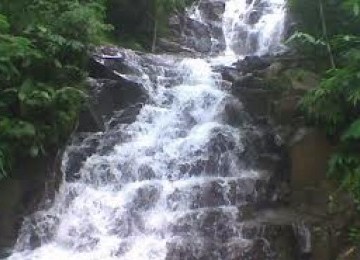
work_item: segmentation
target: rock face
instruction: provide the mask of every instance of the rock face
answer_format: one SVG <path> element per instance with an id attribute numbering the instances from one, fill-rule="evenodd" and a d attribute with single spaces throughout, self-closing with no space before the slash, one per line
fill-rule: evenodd
<path id="1" fill-rule="evenodd" d="M 12 173 L 12 177 L 0 182 L 0 242 L 0 258 L 6 257 L 12 248 L 17 239 L 18 233 L 23 221 L 23 218 L 38 209 L 38 205 L 45 206 L 54 196 L 62 177 L 60 168 L 61 160 L 61 152 L 58 155 L 54 154 L 30 160 L 25 158 L 20 162 L 14 166 Z"/>
<path id="2" fill-rule="evenodd" d="M 278 193 L 282 198 L 283 203 L 265 213 L 254 212 L 250 215 L 256 218 L 258 223 L 264 223 L 266 229 L 276 226 L 276 230 L 283 230 L 271 233 L 271 244 L 275 247 L 274 251 L 281 252 L 277 257 L 252 254 L 255 259 L 357 259 L 357 251 L 346 246 L 347 231 L 355 216 L 354 205 L 346 194 L 335 192 L 338 186 L 328 180 L 326 175 L 328 160 L 335 148 L 329 142 L 324 133 L 318 130 L 307 128 L 298 107 L 298 103 L 306 91 L 317 86 L 319 81 L 316 75 L 303 69 L 304 61 L 293 60 L 289 57 L 263 57 L 248 57 L 234 64 L 235 68 L 222 68 L 223 78 L 232 82 L 232 93 L 242 101 L 246 110 L 254 121 L 257 129 L 263 129 L 263 135 L 257 140 L 262 140 L 270 132 L 269 138 L 274 139 L 272 146 L 275 150 L 279 149 L 283 152 L 278 153 L 283 162 L 278 164 L 284 171 L 278 176 L 282 176 L 283 183 L 273 185 L 283 191 Z M 258 156 L 266 169 L 273 168 L 264 160 L 270 156 L 265 154 Z M 350 252 L 348 258 L 344 257 L 344 252 Z M 259 154 L 257 149 L 251 156 Z M 252 145 L 257 142 L 250 139 Z M 342 257 L 336 258 L 341 253 Z"/>
<path id="3" fill-rule="evenodd" d="M 197 9 L 190 10 L 190 15 L 181 13 L 173 15 L 170 19 L 170 26 L 172 34 L 172 38 L 182 46 L 194 51 L 207 54 L 212 53 L 217 53 L 225 49 L 225 39 L 222 27 L 222 19 L 225 8 L 225 1 L 221 0 L 201 0 Z"/>

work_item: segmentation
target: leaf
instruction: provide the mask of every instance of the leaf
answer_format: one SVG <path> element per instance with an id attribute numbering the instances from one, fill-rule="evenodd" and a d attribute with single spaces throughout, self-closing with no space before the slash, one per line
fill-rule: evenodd
<path id="1" fill-rule="evenodd" d="M 0 121 L 0 135 L 5 138 L 12 139 L 31 139 L 35 137 L 36 135 L 36 130 L 34 125 L 28 122 L 14 119 L 10 119 L 6 118 Z"/>
<path id="2" fill-rule="evenodd" d="M 0 32 L 7 32 L 9 30 L 10 26 L 8 22 L 7 23 L 7 19 L 6 16 L 0 14 Z"/>
<path id="3" fill-rule="evenodd" d="M 341 137 L 341 140 L 344 141 L 350 141 L 355 139 L 360 139 L 360 119 L 357 120 L 351 124 L 351 125 L 344 133 Z"/>
<path id="4" fill-rule="evenodd" d="M 302 32 L 297 31 L 286 40 L 285 43 L 288 44 L 292 42 L 298 41 L 316 46 L 326 46 L 326 43 L 320 39 L 317 39 L 313 36 L 309 34 Z"/>

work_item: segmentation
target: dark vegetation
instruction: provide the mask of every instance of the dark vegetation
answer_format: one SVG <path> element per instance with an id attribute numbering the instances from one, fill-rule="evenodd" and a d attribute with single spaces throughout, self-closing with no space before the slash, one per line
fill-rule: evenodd
<path id="1" fill-rule="evenodd" d="M 360 204 L 360 0 L 290 0 L 290 6 L 298 23 L 298 31 L 288 40 L 300 53 L 313 59 L 318 68 L 316 72 L 322 75 L 322 80 L 319 86 L 307 94 L 302 101 L 302 107 L 311 123 L 325 129 L 330 138 L 337 147 L 337 151 L 332 157 L 329 164 L 329 175 L 337 179 L 343 188 L 349 191 L 356 202 Z"/>
<path id="2" fill-rule="evenodd" d="M 117 0 L 108 0 L 106 3 L 106 22 L 115 26 L 112 34 L 110 37 L 120 44 L 137 49 L 154 49 L 156 40 L 158 34 L 163 35 L 167 33 L 168 15 L 174 11 L 178 11 L 191 4 L 195 0 L 152 0 L 148 1 L 142 0 L 125 1 Z"/>
<path id="3" fill-rule="evenodd" d="M 128 47 L 141 48 L 149 48 L 154 45 L 158 33 L 166 33 L 166 20 L 171 10 L 183 7 L 186 1 L 172 0 L 22 0 L 1 0 L 0 5 L 0 179 L 10 175 L 12 165 L 23 157 L 37 157 L 59 149 L 66 141 L 76 125 L 78 115 L 86 98 L 86 88 L 84 81 L 87 75 L 86 70 L 90 50 L 97 44 L 111 42 L 119 43 Z"/>

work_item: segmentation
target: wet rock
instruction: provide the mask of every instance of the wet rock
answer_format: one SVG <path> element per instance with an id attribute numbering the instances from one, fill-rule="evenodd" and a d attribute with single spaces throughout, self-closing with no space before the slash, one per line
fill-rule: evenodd
<path id="1" fill-rule="evenodd" d="M 107 129 L 113 129 L 119 127 L 119 125 L 126 124 L 130 124 L 134 122 L 139 113 L 143 106 L 143 103 L 136 103 L 138 104 L 131 105 L 119 111 L 115 111 L 111 118 L 106 124 Z"/>
<path id="2" fill-rule="evenodd" d="M 247 73 L 252 72 L 256 70 L 261 70 L 265 69 L 271 65 L 271 64 L 268 57 L 261 56 L 263 57 L 257 56 L 247 56 L 242 60 L 240 60 L 234 64 L 237 69 L 244 73 Z"/>
<path id="3" fill-rule="evenodd" d="M 189 48 L 185 47 L 179 43 L 168 39 L 160 38 L 157 43 L 156 49 L 161 52 L 179 53 L 183 53 L 194 54 L 195 52 L 194 50 Z"/>
<path id="4" fill-rule="evenodd" d="M 141 58 L 131 51 L 119 48 L 102 47 L 98 49 L 93 55 L 89 63 L 89 73 L 92 78 L 87 81 L 90 89 L 90 99 L 85 109 L 81 112 L 78 127 L 78 132 L 96 132 L 105 130 L 105 123 L 113 113 L 115 111 L 126 108 L 127 121 L 131 121 L 129 115 L 133 115 L 139 112 L 128 107 L 136 104 L 145 102 L 147 99 L 147 93 L 143 86 L 141 77 L 142 73 L 138 67 L 132 64 L 136 59 L 140 62 Z"/>
<path id="5" fill-rule="evenodd" d="M 102 134 L 101 142 L 99 144 L 97 151 L 99 155 L 103 155 L 107 154 L 112 151 L 115 145 L 125 141 L 128 139 L 128 136 L 121 131 L 121 126 L 120 129 L 114 127 L 114 128 L 110 130 L 103 133 Z"/>
<path id="6" fill-rule="evenodd" d="M 112 229 L 111 228 L 110 234 L 111 234 L 124 239 L 127 238 L 133 234 L 144 229 L 143 222 L 143 221 L 139 214 L 135 212 L 127 211 L 126 213 L 114 211 L 112 214 L 113 218 L 111 223 Z M 124 250 L 128 249 L 127 248 L 126 241 L 118 249 L 122 248 Z"/>
<path id="7" fill-rule="evenodd" d="M 62 153 L 60 152 L 57 154 L 50 153 L 45 156 L 40 156 L 37 158 L 17 158 L 22 162 L 13 165 L 11 178 L 3 179 L 0 183 L 0 196 L 7 199 L 0 200 L 0 258 L 4 258 L 8 256 L 16 241 L 25 215 L 26 216 L 33 213 L 39 209 L 47 207 L 49 203 L 53 200 L 62 179 L 61 162 Z M 34 243 L 36 243 L 35 238 Z"/>
<path id="8" fill-rule="evenodd" d="M 233 90 L 236 94 L 237 89 L 265 89 L 266 87 L 265 81 L 258 77 L 256 77 L 252 74 L 248 73 L 250 74 L 245 74 L 247 75 L 237 77 L 234 83 L 233 84 Z"/>
<path id="9" fill-rule="evenodd" d="M 212 43 L 211 40 L 211 36 L 209 28 L 204 24 L 198 21 L 188 18 L 187 18 L 184 32 L 186 36 L 185 37 L 185 42 L 186 46 L 195 50 L 202 53 L 207 53 L 211 52 Z"/>
<path id="10" fill-rule="evenodd" d="M 257 42 L 253 43 L 249 42 L 250 33 L 247 28 L 245 28 L 242 26 L 238 27 L 236 27 L 236 28 L 233 32 L 233 39 L 230 45 L 230 46 L 235 53 L 240 54 L 242 55 L 251 53 L 257 49 Z"/>
<path id="11" fill-rule="evenodd" d="M 196 240 L 192 237 L 186 237 L 182 240 L 177 240 L 167 243 L 167 253 L 166 260 L 184 260 L 182 259 L 191 260 L 198 260 L 217 259 L 221 259 L 221 253 L 217 250 L 213 248 L 218 248 L 218 244 L 211 242 L 204 242 Z"/>
<path id="12" fill-rule="evenodd" d="M 230 239 L 239 235 L 240 229 L 236 227 L 236 216 L 230 211 L 227 212 L 223 210 L 214 208 L 210 208 L 206 209 L 202 209 L 197 211 L 191 212 L 182 217 L 176 220 L 176 223 L 170 228 L 175 236 L 182 236 L 191 235 L 195 237 L 208 243 L 211 242 L 224 242 Z"/>
<path id="13" fill-rule="evenodd" d="M 204 18 L 208 21 L 219 21 L 219 23 L 222 19 L 223 14 L 225 10 L 225 1 L 223 0 L 201 0 L 199 4 L 199 9 L 203 18 Z"/>
<path id="14" fill-rule="evenodd" d="M 155 178 L 156 177 L 156 173 L 155 172 L 150 165 L 141 165 L 138 169 L 138 178 L 140 181 L 145 180 L 150 180 Z"/>
<path id="15" fill-rule="evenodd" d="M 260 117 L 268 117 L 270 114 L 273 99 L 273 95 L 274 95 L 271 91 L 263 89 L 254 89 L 242 88 L 238 88 L 232 91 L 234 91 L 234 92 L 239 98 L 244 105 L 244 106 L 247 111 L 252 117 L 256 119 Z"/>
<path id="16" fill-rule="evenodd" d="M 240 77 L 241 77 L 241 75 L 238 69 L 231 67 L 221 67 L 217 69 L 221 74 L 222 78 L 222 79 L 227 81 L 234 82 Z"/>
<path id="17" fill-rule="evenodd" d="M 224 108 L 223 115 L 224 121 L 231 125 L 236 126 L 242 125 L 243 124 L 249 120 L 248 115 L 245 110 L 242 103 L 239 100 L 235 99 L 231 99 L 227 101 L 226 102 Z"/>
<path id="18" fill-rule="evenodd" d="M 168 207 L 174 210 L 178 210 L 181 205 L 187 205 L 190 209 L 213 208 L 223 206 L 237 206 L 251 203 L 256 204 L 263 204 L 272 198 L 267 196 L 268 194 L 267 181 L 263 180 L 248 178 L 235 178 L 237 179 L 229 178 L 230 179 L 224 178 L 220 179 L 210 180 L 200 185 L 198 184 L 181 189 L 177 189 L 172 193 L 168 195 L 167 199 Z"/>
<path id="19" fill-rule="evenodd" d="M 73 139 L 72 145 L 67 148 L 66 155 L 67 161 L 65 169 L 65 175 L 67 181 L 75 181 L 80 178 L 79 172 L 83 164 L 88 157 L 95 153 L 99 144 L 99 135 L 83 134 L 77 134 Z"/>
<path id="20" fill-rule="evenodd" d="M 263 13 L 258 10 L 252 10 L 254 11 L 250 12 L 249 16 L 247 18 L 246 22 L 251 25 L 253 25 L 259 22 L 260 19 L 262 15 L 262 14 Z"/>
<path id="21" fill-rule="evenodd" d="M 214 133 L 211 138 L 208 142 L 207 147 L 208 153 L 211 155 L 220 155 L 227 151 L 232 150 L 234 150 L 236 146 L 236 142 L 234 138 L 230 135 L 225 134 L 227 133 L 223 133 L 220 131 L 217 133 L 215 130 Z"/>
<path id="22" fill-rule="evenodd" d="M 82 110 L 79 115 L 79 119 L 77 129 L 78 132 L 101 132 L 105 130 L 105 126 L 103 118 L 95 111 L 94 111 L 92 106 L 88 103 Z"/>
<path id="23" fill-rule="evenodd" d="M 97 85 L 92 88 L 91 91 L 92 95 L 91 100 L 91 104 L 95 112 L 102 117 L 108 117 L 115 111 L 130 107 L 132 105 L 145 102 L 147 99 L 147 92 L 139 83 L 127 80 L 113 80 L 106 79 L 102 80 L 99 80 Z"/>
<path id="24" fill-rule="evenodd" d="M 222 15 L 225 9 L 225 2 L 220 0 L 218 1 L 202 1 L 199 3 L 199 7 L 201 19 L 194 19 L 182 14 L 176 14 L 170 18 L 170 26 L 173 38 L 179 45 L 186 46 L 187 49 L 191 49 L 197 52 L 204 53 L 216 53 L 225 49 L 225 38 L 223 33 L 221 19 L 222 21 Z"/>
<path id="25" fill-rule="evenodd" d="M 131 206 L 134 210 L 139 211 L 144 211 L 148 210 L 153 207 L 154 204 L 159 200 L 161 193 L 162 187 L 154 184 L 155 185 L 147 185 L 139 188 L 135 197 L 135 200 L 133 201 Z"/>

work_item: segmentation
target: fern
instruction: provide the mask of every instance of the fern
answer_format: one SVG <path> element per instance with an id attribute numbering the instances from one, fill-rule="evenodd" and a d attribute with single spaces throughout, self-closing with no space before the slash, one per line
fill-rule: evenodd
<path id="1" fill-rule="evenodd" d="M 313 46 L 326 46 L 326 44 L 323 40 L 315 38 L 315 37 L 309 34 L 302 32 L 297 31 L 288 38 L 285 42 L 287 44 L 296 43 L 309 44 Z"/>
<path id="2" fill-rule="evenodd" d="M 359 141 L 360 139 L 360 119 L 357 120 L 351 124 L 349 128 L 345 131 L 341 137 L 342 141 Z"/>

